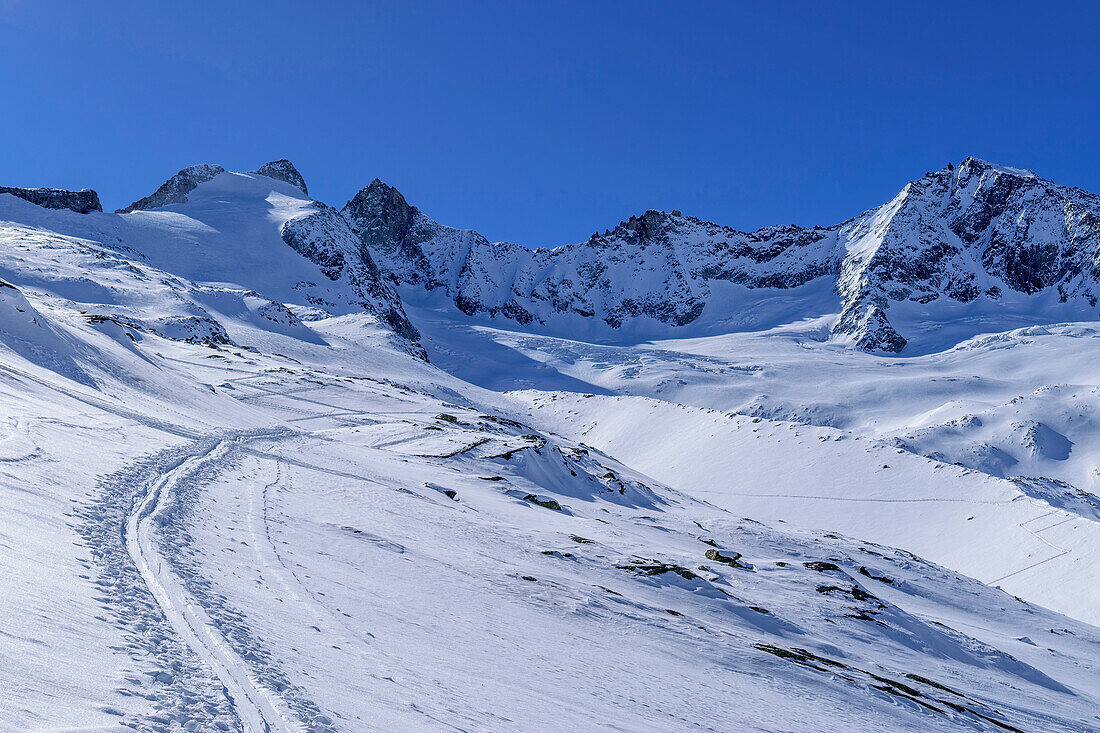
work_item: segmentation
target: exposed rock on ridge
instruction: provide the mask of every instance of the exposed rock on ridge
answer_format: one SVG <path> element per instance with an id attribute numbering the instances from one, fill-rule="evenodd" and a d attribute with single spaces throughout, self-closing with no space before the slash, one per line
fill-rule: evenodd
<path id="1" fill-rule="evenodd" d="M 344 280 L 359 297 L 361 306 L 366 310 L 378 316 L 398 335 L 414 343 L 421 335 L 408 319 L 392 281 L 378 267 L 369 253 L 336 210 L 320 202 L 313 202 L 314 213 L 289 220 L 283 226 L 281 232 L 284 242 L 300 254 L 319 266 L 322 272 L 332 281 Z M 423 356 L 423 351 L 417 346 L 417 354 Z"/>
<path id="2" fill-rule="evenodd" d="M 410 350 L 418 356 L 426 357 L 418 342 L 419 333 L 408 319 L 392 280 L 379 269 L 371 255 L 340 213 L 325 204 L 308 199 L 306 183 L 291 161 L 283 159 L 265 164 L 247 176 L 233 175 L 224 182 L 229 193 L 210 202 L 213 207 L 233 206 L 237 195 L 242 206 L 260 205 L 258 210 L 276 210 L 264 200 L 269 190 L 257 177 L 261 176 L 289 184 L 302 193 L 298 200 L 283 200 L 277 205 L 287 218 L 279 225 L 278 234 L 282 241 L 316 266 L 330 283 L 314 282 L 315 278 L 287 284 L 311 305 L 325 311 L 342 312 L 349 304 L 374 315 L 409 343 Z M 195 165 L 180 171 L 158 188 L 156 192 L 119 211 L 125 213 L 187 203 L 190 197 L 200 186 L 229 171 L 218 165 Z M 225 276 L 228 281 L 239 275 L 230 271 Z M 227 262 L 233 261 L 227 251 Z"/>
<path id="3" fill-rule="evenodd" d="M 116 213 L 130 213 L 134 211 L 158 208 L 173 204 L 183 203 L 187 201 L 187 195 L 199 185 L 226 171 L 219 165 L 200 164 L 188 167 L 178 172 L 158 188 L 154 193 L 135 202 L 124 208 L 117 210 Z"/>
<path id="4" fill-rule="evenodd" d="M 96 191 L 88 189 L 76 191 L 48 188 L 30 188 L 0 187 L 0 194 L 10 194 L 39 206 L 51 209 L 68 209 L 81 214 L 85 214 L 94 211 L 103 211 Z"/>
<path id="5" fill-rule="evenodd" d="M 296 187 L 308 196 L 308 190 L 303 177 L 291 162 L 285 158 L 265 164 L 251 173 L 261 175 L 288 183 Z"/>

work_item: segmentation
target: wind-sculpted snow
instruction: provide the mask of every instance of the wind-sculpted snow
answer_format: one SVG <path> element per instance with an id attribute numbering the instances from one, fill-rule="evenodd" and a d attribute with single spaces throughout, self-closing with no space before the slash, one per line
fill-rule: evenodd
<path id="1" fill-rule="evenodd" d="M 508 318 L 525 327 L 565 334 L 585 320 L 599 322 L 604 330 L 588 329 L 594 337 L 615 338 L 616 332 L 662 335 L 717 333 L 738 328 L 739 305 L 748 298 L 728 291 L 730 285 L 798 300 L 803 286 L 821 277 L 832 283 L 838 297 L 833 335 L 868 351 L 900 353 L 911 339 L 922 350 L 952 345 L 929 342 L 918 323 L 967 318 L 973 336 L 984 322 L 994 328 L 1006 319 L 1036 323 L 1052 320 L 1044 311 L 1096 317 L 1100 249 L 1100 198 L 1086 192 L 1056 185 L 1033 174 L 968 158 L 957 168 L 951 165 L 907 185 L 892 201 L 844 223 L 827 228 L 787 226 L 743 232 L 671 212 L 648 211 L 580 244 L 533 250 L 509 243 L 492 244 L 475 232 L 441 226 L 407 203 L 398 191 L 376 180 L 342 209 L 366 246 L 401 285 L 441 291 L 465 314 Z M 826 315 L 815 301 L 803 305 L 803 318 Z"/>
<path id="2" fill-rule="evenodd" d="M 73 339 L 33 306 L 17 287 L 0 279 L 0 344 L 33 363 L 81 383 L 90 384 L 91 379 L 75 360 L 74 355 L 82 350 L 80 342 Z"/>

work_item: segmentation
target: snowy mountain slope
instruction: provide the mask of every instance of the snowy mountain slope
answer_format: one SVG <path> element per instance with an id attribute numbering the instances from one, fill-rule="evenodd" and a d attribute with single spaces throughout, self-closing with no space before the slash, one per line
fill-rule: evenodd
<path id="1" fill-rule="evenodd" d="M 868 355 L 831 334 L 845 303 L 833 286 L 852 257 L 867 265 L 851 282 L 880 278 L 879 252 L 896 251 L 912 195 L 831 230 L 772 229 L 756 238 L 667 214 L 627 223 L 597 251 L 569 256 L 495 245 L 427 220 L 384 184 L 374 183 L 340 211 L 311 200 L 294 166 L 279 160 L 252 173 L 189 168 L 121 215 L 42 206 L 0 193 L 0 589 L 9 621 L 0 627 L 0 729 L 99 730 L 971 730 L 1100 731 L 1100 633 L 1096 626 L 1100 521 L 1093 502 L 1096 324 L 1050 324 L 961 339 L 982 328 L 1077 311 L 1085 292 L 1035 313 L 1023 305 L 1057 297 L 1057 283 L 1020 298 L 1018 314 L 940 296 L 926 316 L 950 315 L 952 349 L 915 356 Z M 530 283 L 531 315 L 556 298 L 596 310 L 526 324 L 453 308 L 450 288 L 508 305 L 516 282 Z M 909 300 L 876 305 L 923 350 L 936 339 Z M 714 327 L 720 335 L 640 343 L 642 314 L 672 334 Z M 704 278 L 686 264 L 721 238 L 728 243 Z M 583 270 L 595 280 L 587 293 L 554 288 Z M 990 189 L 1018 171 L 982 172 Z M 386 265 L 412 300 L 406 315 Z M 537 333 L 573 324 L 572 340 Z M 654 298 L 614 285 L 635 278 Z M 668 272 L 674 298 L 656 297 Z"/>
<path id="2" fill-rule="evenodd" d="M 555 418 L 532 418 L 619 457 L 623 462 L 728 510 L 770 522 L 780 521 L 807 528 L 821 527 L 905 548 L 1004 590 L 1093 624 L 1100 622 L 1093 591 L 1100 574 L 1100 524 L 1094 511 L 1087 516 L 1029 495 L 1016 484 L 908 454 L 890 445 L 845 433 L 635 398 L 545 396 L 539 393 L 524 394 L 539 411 L 552 411 Z"/>
<path id="3" fill-rule="evenodd" d="M 807 528 L 832 529 L 902 547 L 1050 607 L 1095 622 L 1098 539 L 1096 479 L 1100 456 L 1093 448 L 1093 374 L 1100 344 L 1095 326 L 1049 327 L 977 339 L 945 353 L 907 359 L 877 357 L 799 336 L 799 329 L 655 343 L 632 347 L 599 345 L 481 327 L 465 330 L 449 316 L 412 309 L 432 361 L 446 370 L 495 390 L 556 390 L 523 392 L 521 403 L 539 406 L 525 419 L 602 448 L 634 468 L 687 492 L 754 518 L 788 521 Z M 981 462 L 991 455 L 1019 455 L 1013 470 L 993 470 Z M 1001 431 L 981 441 L 973 417 Z"/>
<path id="4" fill-rule="evenodd" d="M 147 337 L 136 345 L 145 360 L 87 326 L 73 331 L 151 380 L 120 382 L 89 364 L 98 391 L 10 355 L 0 355 L 0 383 L 12 421 L 0 442 L 4 459 L 0 501 L 21 520 L 5 526 L 3 583 L 21 631 L 0 639 L 5 655 L 0 723 L 6 728 L 127 725 L 149 730 L 261 728 L 327 730 L 462 728 L 796 729 L 823 726 L 870 730 L 1085 730 L 1098 727 L 1097 631 L 900 552 L 834 535 L 773 529 L 669 489 L 600 452 L 516 420 L 493 394 L 470 386 L 391 346 L 359 343 L 364 325 L 348 331 L 345 317 L 314 322 L 324 344 L 275 335 L 268 354 Z M 192 401 L 180 400 L 181 384 L 205 385 Z"/>
<path id="5" fill-rule="evenodd" d="M 1098 271 L 1094 263 L 1100 247 L 1100 197 L 1054 184 L 1027 172 L 970 158 L 908 184 L 892 201 L 844 223 L 827 228 L 771 227 L 747 233 L 673 213 L 648 211 L 580 244 L 532 250 L 508 243 L 491 244 L 475 232 L 450 228 L 432 221 L 390 187 L 376 180 L 342 209 L 364 243 L 417 301 L 414 288 L 441 292 L 466 315 L 503 316 L 526 328 L 557 335 L 582 333 L 602 341 L 721 333 L 774 324 L 770 318 L 743 318 L 742 307 L 760 289 L 806 318 L 831 315 L 833 337 L 870 351 L 920 353 L 945 348 L 985 330 L 1095 317 Z M 806 302 L 806 285 L 822 278 L 836 291 L 836 300 Z M 952 321 L 955 328 L 945 334 L 929 334 L 928 325 Z"/>
<path id="6" fill-rule="evenodd" d="M 118 333 L 120 338 L 131 339 L 143 332 L 198 342 L 231 343 L 235 337 L 245 337 L 245 345 L 259 334 L 244 335 L 246 331 L 272 331 L 308 340 L 319 339 L 289 308 L 254 291 L 232 287 L 196 283 L 152 267 L 133 253 L 128 257 L 94 240 L 58 234 L 39 227 L 8 222 L 0 223 L 0 270 L 7 279 L 23 284 L 23 288 L 66 310 L 69 321 L 77 320 Z"/>

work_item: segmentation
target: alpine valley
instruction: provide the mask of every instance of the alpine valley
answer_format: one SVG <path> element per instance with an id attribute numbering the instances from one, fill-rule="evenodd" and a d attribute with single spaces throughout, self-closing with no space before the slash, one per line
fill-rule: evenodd
<path id="1" fill-rule="evenodd" d="M 338 208 L 311 199 L 304 177 L 285 159 L 242 173 L 202 164 L 179 171 L 149 196 L 108 214 L 94 191 L 0 187 L 0 730 L 129 731 L 713 730 L 732 731 L 1100 731 L 1100 196 L 970 157 L 908 183 L 893 199 L 839 224 L 741 231 L 672 211 L 644 211 L 580 243 L 538 250 L 438 224 L 379 179 Z"/>

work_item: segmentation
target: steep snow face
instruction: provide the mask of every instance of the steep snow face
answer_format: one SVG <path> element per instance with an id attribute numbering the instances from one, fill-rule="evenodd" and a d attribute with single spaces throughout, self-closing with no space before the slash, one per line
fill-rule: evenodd
<path id="1" fill-rule="evenodd" d="M 0 351 L 9 351 L 34 364 L 81 383 L 88 384 L 91 380 L 73 357 L 74 353 L 81 349 L 78 343 L 61 330 L 34 307 L 17 287 L 0 278 Z"/>
<path id="2" fill-rule="evenodd" d="M 1094 261 L 1100 249 L 1100 197 L 1057 185 L 1024 171 L 969 158 L 958 167 L 950 166 L 907 185 L 892 201 L 844 223 L 827 228 L 771 227 L 747 233 L 670 212 L 648 211 L 582 243 L 534 251 L 511 243 L 492 244 L 475 232 L 441 226 L 407 203 L 398 191 L 376 180 L 345 206 L 342 212 L 365 245 L 416 301 L 418 291 L 441 291 L 462 313 L 509 318 L 521 326 L 561 335 L 581 333 L 596 339 L 702 335 L 754 328 L 775 318 L 743 318 L 743 307 L 759 299 L 746 291 L 766 290 L 775 309 L 807 319 L 832 314 L 834 338 L 868 351 L 917 353 L 947 347 L 982 332 L 1057 320 L 1077 320 L 1095 317 L 1098 271 Z M 804 286 L 820 278 L 835 290 L 837 299 L 806 298 Z M 951 320 L 958 326 L 939 336 L 929 333 L 933 324 Z"/>

